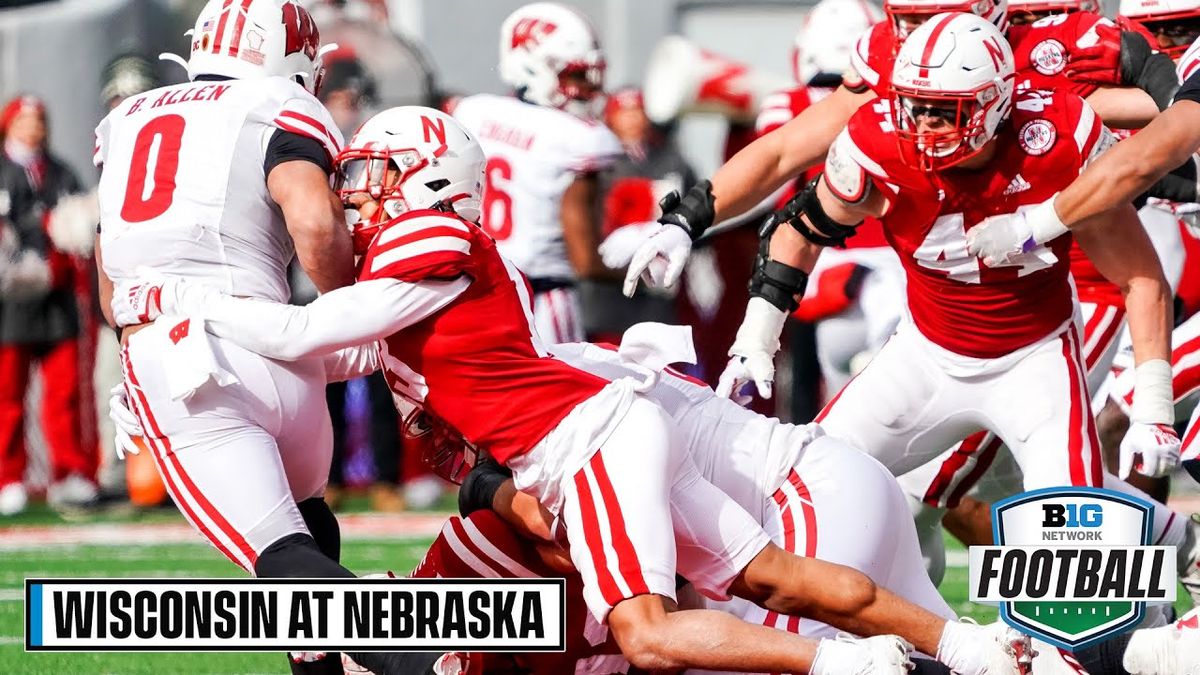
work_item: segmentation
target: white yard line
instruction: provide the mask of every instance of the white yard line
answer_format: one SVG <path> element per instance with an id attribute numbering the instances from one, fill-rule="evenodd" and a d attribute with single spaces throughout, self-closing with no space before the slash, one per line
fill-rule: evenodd
<path id="1" fill-rule="evenodd" d="M 39 526 L 17 526 L 0 529 L 0 551 L 35 550 L 58 546 L 128 546 L 161 544 L 202 543 L 200 536 L 186 523 L 137 524 L 133 523 L 98 523 L 82 525 Z M 353 541 L 422 539 L 436 536 L 447 517 L 445 513 L 355 514 L 338 517 L 343 539 Z"/>

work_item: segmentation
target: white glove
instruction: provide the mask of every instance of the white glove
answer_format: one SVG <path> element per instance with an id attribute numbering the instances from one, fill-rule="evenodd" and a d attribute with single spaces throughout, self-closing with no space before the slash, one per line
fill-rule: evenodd
<path id="1" fill-rule="evenodd" d="M 742 390 L 746 385 L 753 382 L 760 396 L 765 399 L 771 399 L 774 376 L 773 355 L 761 351 L 749 354 L 732 356 L 726 367 L 720 376 L 716 390 L 717 395 L 732 400 L 742 406 L 748 405 L 753 397 Z"/>
<path id="2" fill-rule="evenodd" d="M 1132 422 L 1120 445 L 1120 459 L 1119 478 L 1126 479 L 1134 471 L 1150 477 L 1160 477 L 1167 476 L 1177 468 L 1180 462 L 1181 442 L 1173 427 L 1163 424 L 1154 424 L 1139 422 Z"/>
<path id="3" fill-rule="evenodd" d="M 991 216 L 973 227 L 966 232 L 967 250 L 969 254 L 977 256 L 990 268 L 1004 264 L 1069 231 L 1056 214 L 1053 197 L 1029 209 L 1024 209 L 1016 213 Z"/>
<path id="4" fill-rule="evenodd" d="M 597 249 L 605 266 L 611 269 L 621 269 L 627 267 L 638 249 L 661 225 L 655 221 L 632 223 L 617 228 L 607 236 Z"/>
<path id="5" fill-rule="evenodd" d="M 115 429 L 115 448 L 118 459 L 123 460 L 127 454 L 139 454 L 141 448 L 132 438 L 145 435 L 140 422 L 130 408 L 124 383 L 119 383 L 110 389 L 109 410 L 109 417 L 113 421 Z"/>
<path id="6" fill-rule="evenodd" d="M 51 289 L 52 277 L 50 267 L 46 258 L 31 250 L 26 250 L 16 254 L 12 262 L 0 270 L 0 297 L 17 301 L 34 299 L 45 295 Z"/>
<path id="7" fill-rule="evenodd" d="M 835 639 L 820 639 L 814 660 L 809 672 L 813 675 L 906 675 L 914 666 L 909 657 L 913 647 L 901 637 L 886 635 L 864 638 L 856 638 L 842 633 Z"/>
<path id="8" fill-rule="evenodd" d="M 767 399 L 771 398 L 774 375 L 773 359 L 780 347 L 779 338 L 788 315 L 761 297 L 751 297 L 747 305 L 746 314 L 728 354 L 733 357 L 720 377 L 716 391 L 717 395 L 732 399 L 742 405 L 749 403 L 750 397 L 742 394 L 742 389 L 749 381 L 754 383 L 760 396 Z"/>
<path id="9" fill-rule="evenodd" d="M 114 288 L 111 306 L 115 323 L 121 327 L 152 322 L 163 314 L 172 313 L 174 308 L 172 300 L 176 297 L 177 285 L 183 282 L 164 277 L 160 274 L 139 270 L 137 280 L 119 282 Z"/>
<path id="10" fill-rule="evenodd" d="M 692 242 L 688 233 L 677 225 L 657 223 L 658 226 L 633 254 L 624 282 L 624 295 L 632 298 L 636 290 L 639 277 L 645 278 L 647 285 L 666 288 L 674 286 L 679 280 L 691 250 Z"/>

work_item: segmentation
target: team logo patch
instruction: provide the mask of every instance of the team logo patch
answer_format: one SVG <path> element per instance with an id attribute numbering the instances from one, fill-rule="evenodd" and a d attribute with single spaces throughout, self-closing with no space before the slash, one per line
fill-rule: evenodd
<path id="1" fill-rule="evenodd" d="M 1000 602 L 1003 622 L 1021 631 L 1073 652 L 1135 628 L 1144 617 L 1146 603 L 1171 604 L 1176 597 L 1175 547 L 1151 546 L 1152 510 L 1150 503 L 1112 491 L 1082 486 L 1033 490 L 998 502 L 992 507 L 994 546 L 969 548 L 970 598 L 972 602 Z"/>
<path id="2" fill-rule="evenodd" d="M 1058 74 L 1065 69 L 1067 59 L 1065 49 L 1062 43 L 1053 39 L 1047 39 L 1037 44 L 1030 53 L 1030 60 L 1034 68 L 1041 74 L 1049 76 Z"/>
<path id="3" fill-rule="evenodd" d="M 1057 135 L 1053 124 L 1043 119 L 1036 119 L 1025 123 L 1020 130 L 1019 141 L 1022 148 L 1030 155 L 1042 155 L 1049 151 L 1055 143 Z"/>

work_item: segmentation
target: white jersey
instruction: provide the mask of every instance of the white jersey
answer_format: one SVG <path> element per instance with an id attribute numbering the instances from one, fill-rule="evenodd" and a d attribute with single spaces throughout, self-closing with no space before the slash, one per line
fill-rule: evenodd
<path id="1" fill-rule="evenodd" d="M 264 172 L 265 152 L 274 133 L 281 129 L 320 141 L 332 159 L 340 151 L 342 136 L 325 108 L 301 86 L 283 77 L 248 80 L 194 81 L 161 88 L 128 98 L 97 126 L 94 162 L 103 169 L 98 191 L 104 271 L 115 282 L 136 278 L 138 268 L 146 267 L 165 274 L 200 280 L 228 294 L 284 302 L 289 298 L 286 270 L 295 250 L 280 211 L 268 193 Z"/>
<path id="2" fill-rule="evenodd" d="M 487 156 L 486 181 L 481 224 L 496 241 L 500 252 L 532 279 L 573 279 L 575 275 L 567 259 L 560 217 L 562 196 L 577 174 L 598 170 L 608 166 L 623 152 L 619 140 L 601 123 L 584 120 L 561 110 L 530 104 L 509 96 L 477 95 L 462 99 L 453 114 L 478 140 Z"/>

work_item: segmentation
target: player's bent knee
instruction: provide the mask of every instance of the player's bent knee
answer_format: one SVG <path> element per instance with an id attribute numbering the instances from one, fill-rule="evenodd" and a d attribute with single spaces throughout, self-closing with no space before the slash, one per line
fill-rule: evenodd
<path id="1" fill-rule="evenodd" d="M 312 536 L 304 533 L 294 533 L 280 538 L 264 549 L 255 562 L 255 575 L 260 578 L 353 578 L 354 575 L 321 552 Z"/>

